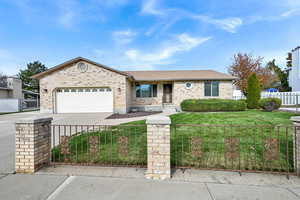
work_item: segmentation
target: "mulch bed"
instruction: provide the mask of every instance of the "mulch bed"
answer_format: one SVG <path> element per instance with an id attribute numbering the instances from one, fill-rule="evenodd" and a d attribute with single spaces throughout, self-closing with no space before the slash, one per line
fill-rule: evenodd
<path id="1" fill-rule="evenodd" d="M 156 114 L 161 113 L 161 111 L 151 111 L 145 112 L 147 111 L 143 112 L 142 111 L 140 112 L 132 112 L 125 114 L 113 114 L 106 118 L 107 119 L 120 119 L 129 118 L 140 117 Z"/>

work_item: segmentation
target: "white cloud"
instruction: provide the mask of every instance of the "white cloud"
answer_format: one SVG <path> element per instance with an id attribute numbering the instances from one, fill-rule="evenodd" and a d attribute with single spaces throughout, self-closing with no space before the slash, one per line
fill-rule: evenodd
<path id="1" fill-rule="evenodd" d="M 294 8 L 296 9 L 292 9 L 285 12 L 281 14 L 281 17 L 288 17 L 298 15 L 300 15 L 300 8 Z"/>
<path id="2" fill-rule="evenodd" d="M 76 19 L 80 12 L 78 7 L 75 1 L 73 0 L 65 0 L 63 1 L 58 2 L 57 1 L 60 12 L 60 16 L 59 14 L 58 19 L 59 24 L 60 24 L 66 28 L 70 28 L 73 27 L 76 22 Z"/>
<path id="3" fill-rule="evenodd" d="M 161 11 L 157 6 L 158 2 L 158 0 L 144 0 L 143 3 L 141 12 L 144 14 L 158 15 L 159 16 L 163 15 L 162 9 Z"/>
<path id="4" fill-rule="evenodd" d="M 159 5 L 159 1 L 157 0 L 144 0 L 141 11 L 142 14 L 147 14 L 156 16 L 160 18 L 160 21 L 148 30 L 146 34 L 148 36 L 155 32 L 157 30 L 163 31 L 167 29 L 181 19 L 185 18 L 195 20 L 200 20 L 201 22 L 215 25 L 215 26 L 231 33 L 235 33 L 238 27 L 242 25 L 244 21 L 240 18 L 236 17 L 232 17 L 221 19 L 217 19 L 204 15 L 199 15 L 195 13 L 189 12 L 185 10 L 181 9 L 173 8 L 161 8 Z"/>
<path id="5" fill-rule="evenodd" d="M 173 56 L 178 53 L 183 52 L 187 52 L 205 42 L 211 39 L 211 37 L 193 37 L 185 33 L 176 36 L 175 39 L 168 41 L 166 45 L 161 45 L 158 49 L 158 50 L 152 53 L 145 53 L 135 49 L 132 49 L 125 52 L 126 57 L 130 60 L 136 63 L 144 65 L 163 64 L 170 63 Z"/>
<path id="6" fill-rule="evenodd" d="M 127 44 L 131 43 L 133 39 L 134 39 L 137 34 L 137 33 L 131 30 L 122 30 L 120 31 L 116 31 L 112 33 L 113 38 L 116 43 L 119 44 Z"/>
<path id="7" fill-rule="evenodd" d="M 198 15 L 200 16 L 192 16 L 195 18 L 207 23 L 212 24 L 218 27 L 231 33 L 236 33 L 237 28 L 243 24 L 243 23 L 242 19 L 235 17 L 226 18 L 222 19 L 216 19 L 206 16 Z"/>

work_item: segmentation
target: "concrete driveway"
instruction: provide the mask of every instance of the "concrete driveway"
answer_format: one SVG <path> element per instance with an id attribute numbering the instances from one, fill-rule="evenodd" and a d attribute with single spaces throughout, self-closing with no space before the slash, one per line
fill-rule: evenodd
<path id="1" fill-rule="evenodd" d="M 38 112 L 26 112 L 22 113 L 10 114 L 0 115 L 0 174 L 6 173 L 10 173 L 14 171 L 14 152 L 15 143 L 14 139 L 15 129 L 15 122 L 20 119 L 25 118 L 31 117 L 35 116 L 39 114 Z"/>
<path id="2" fill-rule="evenodd" d="M 40 114 L 38 110 L 33 112 L 26 112 L 11 114 L 0 115 L 0 174 L 10 173 L 14 172 L 14 161 L 15 143 L 14 139 L 15 131 L 15 122 L 21 119 L 26 118 L 38 116 L 45 117 L 53 117 L 53 124 L 71 125 L 75 124 L 86 125 L 94 124 L 95 125 L 99 124 L 104 123 L 106 117 L 110 116 L 112 113 L 104 113 L 82 114 Z"/>

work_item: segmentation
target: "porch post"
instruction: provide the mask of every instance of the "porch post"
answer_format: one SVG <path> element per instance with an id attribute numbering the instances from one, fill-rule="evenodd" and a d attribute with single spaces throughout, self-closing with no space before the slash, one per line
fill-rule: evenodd
<path id="1" fill-rule="evenodd" d="M 147 118 L 146 122 L 147 126 L 147 148 L 148 160 L 147 165 L 148 165 L 146 174 L 145 175 L 146 178 L 151 179 L 163 180 L 171 177 L 170 154 L 170 127 L 171 121 L 169 117 L 163 116 L 153 116 Z"/>

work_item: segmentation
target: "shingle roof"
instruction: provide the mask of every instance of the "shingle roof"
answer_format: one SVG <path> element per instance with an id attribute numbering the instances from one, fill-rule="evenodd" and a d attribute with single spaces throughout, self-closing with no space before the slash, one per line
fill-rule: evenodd
<path id="1" fill-rule="evenodd" d="M 218 72 L 213 70 L 175 70 L 173 71 L 126 71 L 125 73 L 129 74 L 133 76 L 135 80 L 140 81 L 146 81 L 161 80 L 159 81 L 168 80 L 233 80 L 236 78 L 232 76 L 227 74 Z"/>
<path id="2" fill-rule="evenodd" d="M 131 79 L 139 81 L 143 81 L 164 80 L 233 80 L 236 78 L 227 74 L 211 70 L 188 70 L 166 71 L 120 71 L 106 66 L 95 62 L 85 58 L 77 57 L 77 58 L 70 60 L 51 68 L 44 72 L 35 75 L 30 78 L 34 78 L 39 79 L 51 73 L 62 69 L 72 64 L 82 61 L 84 61 L 106 69 L 123 75 Z"/>

